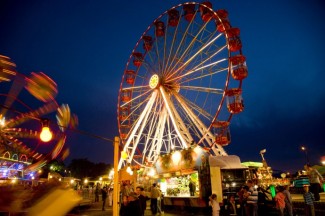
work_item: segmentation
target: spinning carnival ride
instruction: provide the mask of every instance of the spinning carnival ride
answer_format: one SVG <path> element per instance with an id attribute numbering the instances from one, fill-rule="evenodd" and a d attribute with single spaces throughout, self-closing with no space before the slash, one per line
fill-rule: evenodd
<path id="1" fill-rule="evenodd" d="M 76 116 L 71 114 L 68 105 L 63 105 L 59 106 L 55 99 L 58 92 L 57 87 L 54 81 L 42 72 L 38 73 L 32 72 L 28 77 L 21 74 L 16 71 L 16 65 L 7 56 L 0 56 L 0 178 L 4 179 L 11 178 L 23 178 L 28 175 L 32 176 L 33 172 L 39 169 L 49 161 L 58 157 L 62 152 L 66 139 L 66 129 L 76 124 Z M 52 132 L 52 140 L 47 141 L 46 143 L 41 141 L 40 137 L 42 125 Z M 49 119 L 57 117 L 57 124 L 55 124 Z"/>
<path id="2" fill-rule="evenodd" d="M 230 143 L 229 124 L 233 114 L 240 113 L 244 108 L 242 96 L 242 80 L 247 77 L 246 59 L 242 52 L 242 45 L 239 35 L 241 31 L 230 24 L 227 11 L 223 10 L 213 10 L 210 2 L 197 3 L 190 2 L 175 6 L 161 14 L 144 32 L 136 44 L 127 62 L 120 88 L 118 100 L 118 123 L 120 136 L 123 146 L 122 157 L 119 162 L 119 168 L 127 164 L 150 167 L 154 164 L 160 154 L 166 154 L 176 150 L 185 149 L 197 144 L 212 155 L 228 155 L 222 147 Z"/>

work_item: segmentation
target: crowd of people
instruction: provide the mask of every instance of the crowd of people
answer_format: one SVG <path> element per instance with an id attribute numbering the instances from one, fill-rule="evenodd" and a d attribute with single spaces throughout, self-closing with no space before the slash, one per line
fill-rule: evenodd
<path id="1" fill-rule="evenodd" d="M 278 185 L 276 188 L 276 193 L 273 199 L 270 193 L 262 188 L 256 186 L 252 180 L 247 180 L 246 184 L 238 191 L 236 195 L 239 199 L 235 200 L 235 195 L 231 195 L 228 200 L 225 206 L 226 215 L 254 216 L 261 215 L 266 215 L 270 209 L 270 206 L 267 206 L 267 204 L 272 206 L 276 208 L 278 215 L 283 216 L 285 215 L 292 216 L 294 215 L 293 208 L 292 198 L 289 191 L 290 185 Z M 321 186 L 324 180 L 322 176 L 318 171 L 307 164 L 304 167 L 309 180 L 309 184 L 303 185 L 303 195 L 305 207 L 305 215 L 309 216 L 314 216 L 315 212 L 314 203 L 320 200 L 320 193 L 322 190 Z M 220 207 L 214 202 L 215 198 L 215 193 L 210 197 L 210 201 L 209 203 L 212 208 L 213 216 L 219 215 Z"/>
<path id="2" fill-rule="evenodd" d="M 284 186 L 278 185 L 276 188 L 276 193 L 274 197 L 272 197 L 270 192 L 262 188 L 257 186 L 253 180 L 247 180 L 245 186 L 244 184 L 236 194 L 231 194 L 225 202 L 220 206 L 217 200 L 217 194 L 212 194 L 209 198 L 209 205 L 211 208 L 212 216 L 219 216 L 221 210 L 223 215 L 236 216 L 251 216 L 266 215 L 270 209 L 270 206 L 278 212 L 278 215 L 282 216 L 286 215 L 290 216 L 294 216 L 292 198 L 289 189 L 289 185 Z M 119 216 L 144 216 L 147 206 L 150 201 L 150 210 L 153 215 L 164 213 L 163 195 L 158 184 L 154 183 L 145 191 L 143 186 L 133 187 L 135 186 L 123 183 L 120 191 L 121 199 Z M 305 215 L 310 216 L 308 215 L 315 216 L 314 202 L 319 201 L 320 197 L 319 195 L 323 178 L 317 170 L 306 164 L 305 169 L 309 178 L 310 183 L 303 186 L 304 190 Z M 99 195 L 101 195 L 103 204 L 101 209 L 105 210 L 106 200 L 111 190 L 106 186 L 101 187 L 98 183 L 95 189 L 95 202 L 99 202 Z"/>
<path id="3" fill-rule="evenodd" d="M 145 192 L 143 187 L 141 186 L 137 186 L 135 191 L 133 191 L 132 187 L 128 186 L 127 184 L 123 184 L 121 190 L 122 202 L 121 202 L 119 215 L 122 216 L 144 216 L 146 208 L 147 208 L 147 201 L 150 200 L 150 209 L 152 213 L 152 215 L 156 215 L 157 213 L 162 214 L 164 214 L 163 207 L 163 195 L 159 187 L 160 186 L 155 183 L 153 183 L 149 190 L 149 195 Z"/>

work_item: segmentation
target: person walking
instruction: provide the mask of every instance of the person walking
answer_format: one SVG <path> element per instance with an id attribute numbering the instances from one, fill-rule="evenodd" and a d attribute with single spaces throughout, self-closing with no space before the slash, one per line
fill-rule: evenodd
<path id="1" fill-rule="evenodd" d="M 99 202 L 99 199 L 100 187 L 98 182 L 95 189 L 95 202 Z"/>
<path id="2" fill-rule="evenodd" d="M 140 201 L 136 192 L 130 192 L 129 196 L 128 197 L 127 211 L 127 216 L 142 216 L 142 212 L 143 213 Z"/>
<path id="3" fill-rule="evenodd" d="M 103 203 L 102 207 L 102 211 L 105 211 L 105 208 L 107 196 L 108 190 L 107 192 L 107 188 L 108 187 L 104 186 L 101 191 L 102 193 L 102 199 Z"/>
<path id="4" fill-rule="evenodd" d="M 248 197 L 245 199 L 247 199 L 246 210 L 246 216 L 257 216 L 258 214 L 258 192 L 256 188 L 255 189 L 254 184 L 252 180 L 247 180 L 247 183 L 246 183 L 249 189 L 247 193 Z"/>
<path id="5" fill-rule="evenodd" d="M 226 206 L 226 210 L 227 210 L 226 212 L 227 216 L 235 216 L 239 215 L 236 213 L 240 210 L 238 208 L 237 210 L 237 205 L 235 201 L 235 196 L 233 195 L 232 194 L 229 198 L 229 199 Z"/>
<path id="6" fill-rule="evenodd" d="M 217 200 L 217 196 L 216 194 L 212 194 L 209 198 L 209 206 L 213 207 L 212 208 L 212 216 L 219 216 L 220 211 L 220 207 L 218 202 Z"/>
<path id="7" fill-rule="evenodd" d="M 190 196 L 195 196 L 196 186 L 195 182 L 190 178 L 189 182 L 189 186 Z"/>
<path id="8" fill-rule="evenodd" d="M 144 215 L 146 209 L 148 197 L 146 196 L 144 192 L 144 188 L 140 186 L 137 186 L 136 188 L 136 192 L 138 196 L 138 198 L 140 201 L 142 209 L 142 215 Z"/>
<path id="9" fill-rule="evenodd" d="M 283 193 L 285 196 L 285 208 L 289 216 L 293 216 L 293 208 L 292 199 L 291 195 L 289 191 L 289 185 L 286 185 L 283 191 Z"/>
<path id="10" fill-rule="evenodd" d="M 278 208 L 279 216 L 284 216 L 285 202 L 285 195 L 283 193 L 284 188 L 281 186 L 279 186 L 276 188 L 277 192 L 274 198 L 276 205 L 277 210 Z"/>
<path id="11" fill-rule="evenodd" d="M 158 207 L 157 206 L 157 201 L 158 197 L 162 196 L 160 194 L 159 188 L 158 190 L 157 185 L 158 184 L 154 183 L 153 184 L 151 188 L 151 196 L 150 194 L 151 204 L 150 203 L 151 210 L 153 215 L 157 214 Z"/>
<path id="12" fill-rule="evenodd" d="M 303 194 L 305 205 L 305 216 L 315 216 L 315 212 L 314 203 L 315 200 L 314 195 L 313 193 L 309 191 L 309 185 L 305 185 L 303 186 L 304 190 L 304 194 Z"/>
<path id="13" fill-rule="evenodd" d="M 109 188 L 108 191 L 108 203 L 110 207 L 113 205 L 113 188 Z"/>
<path id="14" fill-rule="evenodd" d="M 246 197 L 247 199 L 248 195 L 246 196 L 247 193 L 249 189 L 248 186 L 245 185 L 240 188 L 240 189 L 237 193 L 238 198 L 238 202 L 240 206 L 239 210 L 237 214 L 241 216 L 245 216 L 246 206 L 246 200 L 247 202 Z"/>
<path id="15" fill-rule="evenodd" d="M 128 198 L 125 194 L 123 197 L 122 195 L 122 201 L 120 206 L 119 215 L 120 216 L 127 216 L 127 212 Z"/>
<path id="16" fill-rule="evenodd" d="M 323 178 L 321 174 L 315 169 L 308 164 L 305 165 L 305 170 L 307 171 L 308 179 L 309 177 L 310 187 L 310 192 L 314 193 L 315 201 L 319 201 L 320 200 L 320 196 L 319 194 L 321 190 L 321 183 L 323 182 Z"/>

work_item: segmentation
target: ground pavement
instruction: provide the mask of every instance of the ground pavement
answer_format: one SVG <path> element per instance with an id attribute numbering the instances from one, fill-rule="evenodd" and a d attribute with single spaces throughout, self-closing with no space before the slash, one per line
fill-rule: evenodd
<path id="1" fill-rule="evenodd" d="M 113 214 L 112 207 L 108 206 L 108 204 L 106 205 L 105 210 L 106 211 L 102 211 L 102 202 L 93 202 L 93 200 L 89 199 L 84 199 L 80 206 L 69 213 L 68 216 L 78 216 L 76 215 L 85 216 L 112 216 Z M 298 215 L 304 215 L 304 204 L 302 194 L 292 194 L 293 197 L 294 207 L 297 216 Z M 169 210 L 171 211 L 165 211 L 163 215 L 166 216 L 181 216 L 179 215 L 189 216 L 193 215 L 198 216 L 203 216 L 208 214 L 204 214 L 196 212 L 195 213 L 187 211 L 173 210 L 174 211 Z M 321 216 L 325 215 L 325 192 L 321 193 L 321 201 L 315 203 L 316 212 L 316 216 Z M 152 215 L 148 205 L 145 214 L 145 216 L 150 216 Z M 275 212 L 268 212 L 268 215 L 277 215 L 277 213 Z"/>
<path id="2" fill-rule="evenodd" d="M 69 213 L 67 216 L 78 216 L 76 215 L 85 216 L 111 216 L 113 215 L 113 211 L 111 206 L 106 205 L 105 210 L 106 211 L 102 211 L 102 202 L 93 202 L 90 200 L 84 200 L 84 204 L 83 204 Z M 162 214 L 157 214 L 157 216 L 161 215 L 168 216 L 180 216 L 178 215 L 190 216 L 194 215 L 194 213 L 183 212 L 179 211 L 168 211 L 170 212 L 165 212 Z M 149 208 L 150 207 L 148 207 L 145 212 L 145 216 L 152 216 L 152 214 Z M 202 214 L 195 214 L 197 216 L 205 216 Z"/>

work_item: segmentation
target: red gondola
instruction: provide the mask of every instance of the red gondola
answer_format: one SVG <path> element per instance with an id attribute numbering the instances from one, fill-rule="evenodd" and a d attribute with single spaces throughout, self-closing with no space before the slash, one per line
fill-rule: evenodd
<path id="1" fill-rule="evenodd" d="M 217 121 L 212 124 L 212 125 L 215 129 L 214 130 L 216 134 L 215 142 L 220 145 L 224 146 L 228 145 L 231 141 L 229 126 L 230 123 L 227 121 Z"/>
<path id="2" fill-rule="evenodd" d="M 195 5 L 193 4 L 185 4 L 183 7 L 184 12 L 184 16 L 185 20 L 190 21 L 192 21 L 193 17 L 194 19 L 195 9 Z"/>
<path id="3" fill-rule="evenodd" d="M 240 50 L 242 48 L 242 44 L 240 38 L 238 37 L 232 37 L 234 38 L 230 38 L 228 41 L 229 45 L 229 49 L 231 52 L 235 52 Z"/>
<path id="4" fill-rule="evenodd" d="M 242 96 L 242 90 L 239 88 L 234 88 L 226 91 L 227 101 L 227 107 L 229 112 L 235 114 L 239 113 L 243 111 L 244 107 Z"/>
<path id="5" fill-rule="evenodd" d="M 200 14 L 201 12 L 201 17 L 204 22 L 207 22 L 212 18 L 213 14 L 211 10 L 208 8 L 212 8 L 212 3 L 208 1 L 202 3 L 201 4 L 199 8 Z"/>
<path id="6" fill-rule="evenodd" d="M 143 61 L 143 57 L 142 53 L 139 53 L 135 52 L 137 53 L 133 53 L 133 58 L 134 56 L 133 63 L 136 67 L 142 66 L 141 65 Z"/>
<path id="7" fill-rule="evenodd" d="M 169 10 L 168 13 L 169 17 L 168 20 L 168 24 L 169 26 L 173 26 L 174 27 L 178 25 L 180 16 L 179 13 L 179 11 L 175 9 L 171 9 L 173 10 Z"/>
<path id="8" fill-rule="evenodd" d="M 119 117 L 121 121 L 123 121 L 127 119 L 129 114 L 130 109 L 128 108 L 130 107 L 120 107 L 120 113 Z"/>
<path id="9" fill-rule="evenodd" d="M 240 35 L 240 29 L 238 28 L 231 28 L 227 30 L 226 29 L 226 34 L 228 38 L 237 37 Z"/>
<path id="10" fill-rule="evenodd" d="M 165 26 L 164 22 L 160 21 L 157 21 L 155 24 L 156 28 L 155 31 L 156 36 L 159 37 L 164 36 L 165 34 Z"/>
<path id="11" fill-rule="evenodd" d="M 239 55 L 231 56 L 229 59 L 229 60 L 232 64 L 233 66 L 236 65 L 242 64 L 246 61 L 246 57 L 244 55 L 238 54 Z"/>
<path id="12" fill-rule="evenodd" d="M 121 100 L 124 102 L 129 102 L 131 99 L 131 90 L 122 90 Z"/>
<path id="13" fill-rule="evenodd" d="M 125 79 L 126 83 L 130 84 L 131 85 L 135 84 L 134 83 L 135 77 L 135 71 L 133 70 L 127 70 L 126 73 L 126 75 Z"/>
<path id="14" fill-rule="evenodd" d="M 143 46 L 144 50 L 149 51 L 151 50 L 153 45 L 153 41 L 151 36 L 143 36 Z"/>
<path id="15" fill-rule="evenodd" d="M 222 32 L 223 32 L 231 28 L 230 22 L 228 20 L 224 19 L 222 19 L 221 23 L 219 20 L 217 23 L 217 31 Z"/>
<path id="16" fill-rule="evenodd" d="M 223 9 L 220 9 L 216 11 L 217 14 L 219 18 L 223 20 L 228 18 L 228 12 L 227 11 Z"/>
<path id="17" fill-rule="evenodd" d="M 239 65 L 237 68 L 233 69 L 231 73 L 232 77 L 236 80 L 241 80 L 245 79 L 248 75 L 248 71 L 246 66 L 244 65 Z"/>

